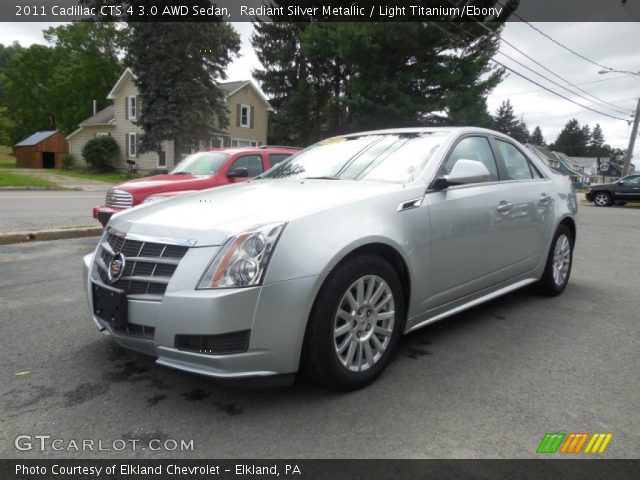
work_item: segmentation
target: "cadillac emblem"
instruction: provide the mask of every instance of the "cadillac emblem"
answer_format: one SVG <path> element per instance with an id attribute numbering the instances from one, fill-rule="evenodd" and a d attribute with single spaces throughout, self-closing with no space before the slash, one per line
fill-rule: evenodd
<path id="1" fill-rule="evenodd" d="M 121 277 L 124 271 L 125 267 L 125 258 L 121 253 L 117 253 L 113 258 L 110 263 L 108 267 L 107 274 L 109 282 L 112 284 L 116 283 Z"/>

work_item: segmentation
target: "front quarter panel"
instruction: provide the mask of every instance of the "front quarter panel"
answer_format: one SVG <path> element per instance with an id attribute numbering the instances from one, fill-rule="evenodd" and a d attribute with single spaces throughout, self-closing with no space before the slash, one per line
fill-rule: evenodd
<path id="1" fill-rule="evenodd" d="M 427 273 L 429 269 L 428 237 L 428 209 L 425 205 L 404 211 L 396 211 L 402 202 L 424 196 L 426 185 L 420 185 L 387 193 L 377 197 L 319 212 L 291 221 L 285 228 L 272 257 L 265 280 L 263 291 L 275 291 L 274 287 L 286 284 L 294 279 L 305 279 L 297 286 L 304 285 L 304 292 L 299 288 L 289 294 L 278 287 L 278 296 L 261 296 L 253 329 L 264 332 L 270 326 L 261 324 L 261 319 L 275 319 L 273 309 L 277 307 L 276 301 L 296 304 L 295 315 L 288 327 L 295 331 L 294 337 L 288 336 L 293 345 L 291 362 L 295 362 L 299 359 L 307 323 L 315 299 L 321 287 L 331 272 L 348 254 L 361 247 L 371 244 L 384 244 L 396 250 L 404 260 L 417 296 L 427 289 Z M 411 315 L 414 292 L 406 312 Z M 303 296 L 303 301 L 296 296 Z"/>

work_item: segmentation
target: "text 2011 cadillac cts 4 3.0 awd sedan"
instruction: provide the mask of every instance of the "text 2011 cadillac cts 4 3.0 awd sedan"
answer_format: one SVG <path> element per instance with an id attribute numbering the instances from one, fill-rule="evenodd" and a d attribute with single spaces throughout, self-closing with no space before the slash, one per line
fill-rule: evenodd
<path id="1" fill-rule="evenodd" d="M 301 367 L 322 384 L 345 391 L 369 384 L 386 367 L 401 335 L 534 282 L 545 294 L 556 295 L 564 290 L 571 271 L 577 201 L 568 179 L 551 171 L 519 143 L 497 132 L 473 128 L 427 129 L 375 131 L 328 139 L 301 151 L 250 182 L 207 190 L 133 209 L 112 218 L 94 253 L 84 258 L 86 290 L 94 322 L 123 346 L 155 356 L 158 364 L 222 379 L 290 380 Z"/>

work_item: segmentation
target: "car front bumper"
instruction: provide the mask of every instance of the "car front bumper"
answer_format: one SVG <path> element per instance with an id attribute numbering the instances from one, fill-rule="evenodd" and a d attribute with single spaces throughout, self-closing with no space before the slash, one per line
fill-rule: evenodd
<path id="1" fill-rule="evenodd" d="M 593 192 L 590 190 L 588 190 L 585 195 L 586 200 L 590 202 L 593 201 Z"/>
<path id="2" fill-rule="evenodd" d="M 128 298 L 128 324 L 135 326 L 136 333 L 121 330 L 94 314 L 92 285 L 102 283 L 92 278 L 93 253 L 84 257 L 83 274 L 85 289 L 92 319 L 98 329 L 108 334 L 123 347 L 156 357 L 157 364 L 236 383 L 289 384 L 298 367 L 307 318 L 311 307 L 310 303 L 316 277 L 308 277 L 252 288 L 198 290 L 175 288 L 170 284 L 161 301 L 149 301 Z M 187 336 L 225 336 L 236 332 L 247 332 L 248 340 L 245 351 L 220 355 L 215 351 L 203 351 L 181 348 L 177 338 Z M 205 249 L 192 249 L 188 255 L 197 256 Z M 176 270 L 177 283 L 182 283 Z M 210 251 L 205 256 L 210 259 Z"/>

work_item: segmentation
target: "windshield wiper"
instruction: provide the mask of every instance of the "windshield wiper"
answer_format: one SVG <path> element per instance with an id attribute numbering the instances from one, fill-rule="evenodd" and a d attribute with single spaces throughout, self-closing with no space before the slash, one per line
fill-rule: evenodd
<path id="1" fill-rule="evenodd" d="M 315 176 L 311 177 L 301 177 L 304 179 L 315 179 L 334 180 L 342 180 L 338 177 L 334 176 Z"/>
<path id="2" fill-rule="evenodd" d="M 179 172 L 173 172 L 170 174 L 175 175 L 189 175 L 193 174 L 191 172 L 181 171 Z"/>

